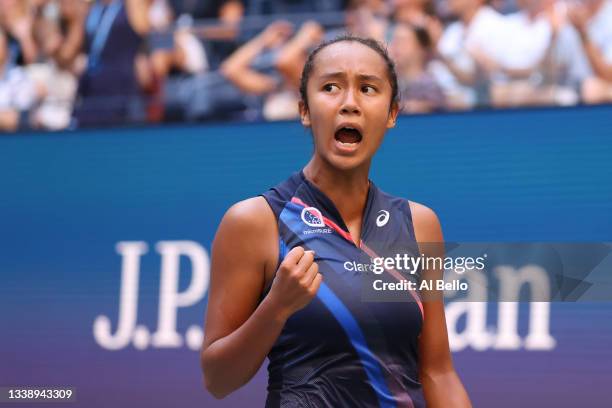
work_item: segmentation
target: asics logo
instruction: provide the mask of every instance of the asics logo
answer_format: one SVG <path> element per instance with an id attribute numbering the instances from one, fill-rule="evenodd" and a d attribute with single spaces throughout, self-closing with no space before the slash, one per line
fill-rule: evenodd
<path id="1" fill-rule="evenodd" d="M 379 214 L 376 219 L 376 224 L 378 227 L 382 227 L 386 225 L 389 219 L 389 212 L 385 210 L 381 210 L 380 209 Z"/>

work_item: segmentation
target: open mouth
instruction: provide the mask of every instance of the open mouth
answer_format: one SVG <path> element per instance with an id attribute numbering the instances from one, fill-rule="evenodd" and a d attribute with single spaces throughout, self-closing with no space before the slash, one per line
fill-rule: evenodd
<path id="1" fill-rule="evenodd" d="M 336 141 L 337 141 L 342 145 L 348 147 L 354 146 L 361 142 L 362 138 L 362 133 L 357 129 L 349 126 L 341 127 L 336 131 L 334 136 Z"/>

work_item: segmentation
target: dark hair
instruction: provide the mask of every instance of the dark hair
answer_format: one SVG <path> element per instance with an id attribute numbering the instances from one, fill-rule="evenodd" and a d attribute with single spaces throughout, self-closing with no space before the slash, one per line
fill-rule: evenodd
<path id="1" fill-rule="evenodd" d="M 358 42 L 368 47 L 373 50 L 382 57 L 386 64 L 387 72 L 392 90 L 392 94 L 390 107 L 395 103 L 399 103 L 398 92 L 398 81 L 394 63 L 384 46 L 377 41 L 371 38 L 366 38 L 354 36 L 349 34 L 340 36 L 336 38 L 322 43 L 312 50 L 308 56 L 303 69 L 300 82 L 300 97 L 308 109 L 307 88 L 307 84 L 314 67 L 314 60 L 317 54 L 323 49 L 333 44 L 341 42 Z"/>

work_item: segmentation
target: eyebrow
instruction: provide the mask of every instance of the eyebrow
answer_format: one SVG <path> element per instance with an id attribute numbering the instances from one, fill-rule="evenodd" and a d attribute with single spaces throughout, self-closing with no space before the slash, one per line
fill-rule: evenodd
<path id="1" fill-rule="evenodd" d="M 342 78 L 346 77 L 346 73 L 341 71 L 326 73 L 320 76 L 321 80 L 326 80 L 336 78 Z M 366 74 L 358 74 L 357 76 L 360 80 L 365 81 L 383 81 L 383 79 L 376 75 Z"/>

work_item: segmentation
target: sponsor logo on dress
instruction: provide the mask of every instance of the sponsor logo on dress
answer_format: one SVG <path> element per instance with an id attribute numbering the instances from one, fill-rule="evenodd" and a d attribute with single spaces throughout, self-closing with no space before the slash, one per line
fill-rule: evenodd
<path id="1" fill-rule="evenodd" d="M 307 229 L 303 231 L 304 234 L 323 233 L 327 234 L 332 233 L 331 229 L 326 226 L 324 222 L 322 213 L 317 208 L 313 207 L 305 207 L 301 213 L 301 218 L 304 223 L 315 229 Z"/>
<path id="2" fill-rule="evenodd" d="M 301 213 L 301 218 L 304 223 L 309 226 L 315 228 L 326 227 L 323 221 L 323 217 L 321 213 L 317 208 L 313 207 L 305 207 Z"/>
<path id="3" fill-rule="evenodd" d="M 380 210 L 379 213 L 378 217 L 376 219 L 376 224 L 378 227 L 382 227 L 386 225 L 389 219 L 389 212 L 385 210 Z"/>

